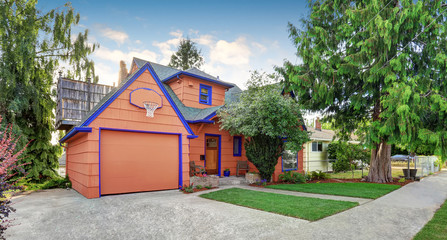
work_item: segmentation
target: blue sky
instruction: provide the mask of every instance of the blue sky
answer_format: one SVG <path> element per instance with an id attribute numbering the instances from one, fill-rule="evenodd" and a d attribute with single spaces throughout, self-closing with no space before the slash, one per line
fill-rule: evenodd
<path id="1" fill-rule="evenodd" d="M 197 43 L 203 54 L 205 63 L 201 69 L 225 81 L 232 82 L 244 88 L 244 82 L 250 77 L 249 70 L 263 70 L 272 73 L 274 65 L 281 65 L 284 59 L 296 62 L 295 50 L 288 37 L 287 26 L 288 21 L 298 25 L 299 19 L 307 14 L 306 0 L 286 1 L 279 0 L 275 1 L 181 1 L 177 0 L 169 1 L 103 1 L 73 0 L 72 5 L 81 15 L 80 25 L 73 30 L 82 31 L 88 27 L 90 35 L 90 41 L 99 43 L 101 47 L 92 55 L 101 83 L 110 85 L 118 80 L 119 60 L 125 60 L 129 68 L 132 57 L 137 57 L 167 65 L 172 54 L 176 50 L 180 39 L 187 36 Z M 63 5 L 66 1 L 40 1 L 38 7 L 44 11 Z"/>

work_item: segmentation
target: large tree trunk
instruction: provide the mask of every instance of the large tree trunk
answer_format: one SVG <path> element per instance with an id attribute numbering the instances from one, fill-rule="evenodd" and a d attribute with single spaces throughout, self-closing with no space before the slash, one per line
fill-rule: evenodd
<path id="1" fill-rule="evenodd" d="M 391 163 L 391 145 L 387 145 L 385 141 L 382 141 L 378 144 L 376 144 L 376 147 L 372 149 L 371 159 L 369 173 L 366 179 L 369 182 L 381 183 L 392 182 Z"/>

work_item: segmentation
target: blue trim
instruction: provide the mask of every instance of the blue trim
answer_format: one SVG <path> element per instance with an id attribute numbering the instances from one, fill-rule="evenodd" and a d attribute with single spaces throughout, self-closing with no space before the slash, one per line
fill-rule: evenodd
<path id="1" fill-rule="evenodd" d="M 242 137 L 240 136 L 233 136 L 233 156 L 237 156 L 237 157 L 241 156 L 242 146 Z M 234 144 L 234 143 L 237 138 L 239 141 L 237 148 L 238 146 L 238 154 L 235 154 L 234 149 L 235 151 Z"/>
<path id="2" fill-rule="evenodd" d="M 201 104 L 212 105 L 212 86 L 206 85 L 204 84 L 200 84 L 199 93 L 199 103 Z M 208 93 L 206 94 L 202 93 L 202 89 L 207 89 L 208 91 Z M 207 97 L 207 100 L 205 101 L 201 99 L 201 97 L 202 95 Z"/>
<path id="3" fill-rule="evenodd" d="M 194 139 L 200 137 L 197 135 L 188 135 L 187 138 L 190 139 Z"/>
<path id="4" fill-rule="evenodd" d="M 184 71 L 180 71 L 162 80 L 163 83 L 166 83 L 173 79 L 177 77 L 177 79 L 179 75 L 185 75 L 196 78 L 214 83 L 230 88 L 234 87 L 234 85 L 216 80 L 201 76 Z"/>
<path id="5" fill-rule="evenodd" d="M 101 196 L 101 128 L 99 128 L 99 141 L 98 154 L 99 152 L 98 159 L 98 164 L 99 170 L 98 168 L 99 182 L 98 180 L 99 184 L 99 199 Z"/>
<path id="6" fill-rule="evenodd" d="M 129 100 L 130 104 L 131 104 L 139 108 L 144 109 L 146 108 L 144 106 L 140 106 L 132 102 L 132 93 L 138 90 L 142 89 L 155 92 L 160 98 L 161 102 L 161 105 L 156 109 L 162 108 L 163 106 L 163 101 L 162 97 L 159 93 L 152 89 L 148 88 L 138 88 L 134 90 L 129 93 Z"/>
<path id="7" fill-rule="evenodd" d="M 109 99 L 100 107 L 96 110 L 94 114 L 92 115 L 83 123 L 80 125 L 83 127 L 87 126 L 103 112 L 111 103 L 141 75 L 144 71 L 148 70 L 154 79 L 166 98 L 180 119 L 189 134 L 194 135 L 193 131 L 189 126 L 185 119 L 178 108 L 175 104 L 171 97 L 163 86 L 158 77 L 149 63 L 147 63 L 142 67 L 141 67 L 135 75 L 130 79 Z"/>
<path id="8" fill-rule="evenodd" d="M 208 120 L 209 120 L 215 116 L 216 116 L 217 112 L 216 114 L 216 111 L 212 113 L 203 119 Z"/>
<path id="9" fill-rule="evenodd" d="M 82 133 L 82 132 L 86 133 L 90 133 L 92 132 L 92 128 L 90 127 L 74 127 L 72 130 L 61 139 L 59 140 L 60 144 L 64 143 L 67 140 L 74 136 L 78 133 Z"/>
<path id="10" fill-rule="evenodd" d="M 293 169 L 284 169 L 283 162 L 283 157 L 281 153 L 281 171 L 284 172 L 290 171 L 294 171 L 298 170 L 299 165 L 298 167 L 299 162 L 298 159 L 298 155 L 299 151 L 298 153 L 297 151 L 296 156 L 297 167 Z"/>
<path id="11" fill-rule="evenodd" d="M 214 123 L 214 121 L 210 120 L 205 120 L 201 119 L 203 120 L 187 120 L 187 123 Z"/>
<path id="12" fill-rule="evenodd" d="M 101 130 L 115 131 L 128 132 L 143 133 L 156 134 L 177 135 L 178 135 L 179 139 L 179 186 L 181 189 L 183 180 L 182 169 L 182 165 L 183 161 L 182 156 L 183 151 L 182 150 L 182 134 L 180 133 L 163 132 L 151 131 L 137 130 L 123 129 L 100 127 L 99 130 L 99 157 L 98 161 L 99 169 L 99 197 L 101 197 L 101 145 Z"/>
<path id="13" fill-rule="evenodd" d="M 218 176 L 221 176 L 221 135 L 217 134 L 209 134 L 205 133 L 204 138 L 205 145 L 204 150 L 205 160 L 204 165 L 206 170 L 206 137 L 209 136 L 217 137 L 219 138 L 218 153 Z"/>
<path id="14" fill-rule="evenodd" d="M 290 91 L 290 94 L 292 98 L 295 98 L 296 97 L 293 91 Z M 285 91 L 284 87 L 281 93 L 281 95 L 284 95 Z"/>
<path id="15" fill-rule="evenodd" d="M 182 156 L 183 151 L 182 150 L 182 134 L 180 134 L 179 137 L 179 185 L 179 189 L 182 189 L 183 185 L 183 180 L 182 167 L 183 163 Z"/>

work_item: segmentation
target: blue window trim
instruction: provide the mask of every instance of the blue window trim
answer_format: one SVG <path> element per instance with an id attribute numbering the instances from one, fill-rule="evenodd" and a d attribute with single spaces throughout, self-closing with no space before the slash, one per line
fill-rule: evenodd
<path id="1" fill-rule="evenodd" d="M 212 105 L 212 86 L 207 85 L 203 84 L 200 84 L 199 93 L 199 103 L 203 104 Z M 207 101 L 200 100 L 202 95 L 207 96 Z M 202 93 L 202 89 L 206 89 L 208 90 L 208 94 L 204 94 Z"/>
<path id="2" fill-rule="evenodd" d="M 233 139 L 233 156 L 241 156 L 242 154 L 241 155 L 242 149 L 242 137 L 240 136 L 234 136 Z M 238 146 L 238 154 L 235 154 L 234 142 L 237 138 L 239 141 L 237 148 Z"/>
<path id="3" fill-rule="evenodd" d="M 101 144 L 101 131 L 104 130 L 113 131 L 130 132 L 143 133 L 156 134 L 177 135 L 179 140 L 178 139 L 179 155 L 179 179 L 178 184 L 180 190 L 183 186 L 183 173 L 182 166 L 183 161 L 182 156 L 183 158 L 182 149 L 182 134 L 180 133 L 162 132 L 150 131 L 136 130 L 122 129 L 112 128 L 100 127 L 99 130 L 99 144 L 98 155 L 99 185 L 99 197 L 101 197 Z M 219 160 L 220 162 L 220 157 Z"/>
<path id="4" fill-rule="evenodd" d="M 204 142 L 204 153 L 205 157 L 204 166 L 206 170 L 206 137 L 209 136 L 218 137 L 219 141 L 218 150 L 218 176 L 221 176 L 221 135 L 217 134 L 211 134 L 205 133 Z"/>
<path id="5" fill-rule="evenodd" d="M 281 171 L 284 172 L 290 171 L 294 171 L 298 170 L 298 167 L 299 167 L 298 164 L 299 164 L 298 157 L 299 152 L 297 152 L 296 155 L 296 159 L 297 165 L 296 165 L 297 167 L 292 169 L 284 169 L 283 162 L 283 156 L 281 153 Z"/>

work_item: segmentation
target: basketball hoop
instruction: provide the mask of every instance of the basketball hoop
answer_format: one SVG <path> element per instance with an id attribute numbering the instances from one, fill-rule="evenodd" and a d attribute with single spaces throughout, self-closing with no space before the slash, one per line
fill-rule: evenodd
<path id="1" fill-rule="evenodd" d="M 143 101 L 144 107 L 145 107 L 147 111 L 147 115 L 145 116 L 153 118 L 154 116 L 154 111 L 158 108 L 158 104 L 154 102 L 146 101 L 144 103 Z"/>

